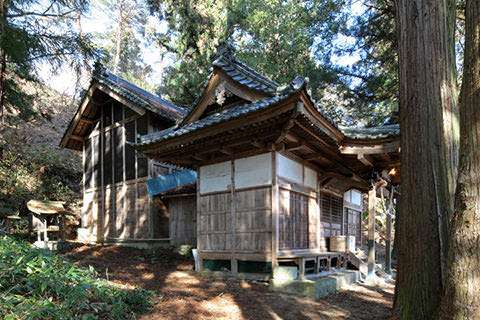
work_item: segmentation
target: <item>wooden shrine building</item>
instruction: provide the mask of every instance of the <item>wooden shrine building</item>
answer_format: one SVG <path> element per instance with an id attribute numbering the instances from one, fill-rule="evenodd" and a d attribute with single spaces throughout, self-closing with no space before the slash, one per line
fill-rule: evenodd
<path id="1" fill-rule="evenodd" d="M 96 65 L 90 85 L 59 146 L 83 152 L 84 186 L 82 217 L 82 228 L 78 229 L 79 238 L 83 241 L 112 243 L 127 242 L 164 242 L 174 244 L 195 244 L 196 238 L 194 221 L 196 212 L 195 188 L 191 189 L 187 195 L 162 200 L 149 196 L 145 181 L 154 177 L 175 172 L 180 168 L 174 164 L 159 163 L 144 157 L 133 149 L 127 142 L 139 142 L 139 136 L 171 127 L 183 118 L 186 111 L 104 70 L 100 65 Z"/>
<path id="2" fill-rule="evenodd" d="M 191 111 L 176 125 L 168 129 L 143 135 L 132 145 L 149 159 L 196 170 L 198 175 L 196 193 L 197 209 L 196 214 L 198 255 L 201 267 L 216 265 L 236 273 L 244 273 L 256 268 L 268 274 L 273 266 L 296 261 L 300 258 L 314 258 L 330 251 L 328 240 L 334 235 L 353 235 L 358 243 L 361 239 L 362 194 L 372 189 L 377 175 L 399 166 L 399 127 L 395 125 L 369 129 L 339 128 L 322 113 L 321 106 L 314 103 L 307 90 L 308 79 L 297 77 L 288 85 L 282 86 L 260 74 L 234 57 L 231 47 L 223 46 L 219 50 L 213 63 L 213 70 L 208 82 Z M 305 268 L 303 259 L 299 269 Z"/>

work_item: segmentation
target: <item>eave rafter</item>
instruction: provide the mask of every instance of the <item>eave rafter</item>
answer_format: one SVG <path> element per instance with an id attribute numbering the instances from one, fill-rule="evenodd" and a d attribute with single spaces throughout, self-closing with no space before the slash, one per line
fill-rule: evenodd
<path id="1" fill-rule="evenodd" d="M 374 144 L 367 144 L 363 143 L 353 144 L 354 143 L 345 144 L 339 147 L 339 151 L 343 154 L 364 154 L 368 155 L 377 154 L 381 154 L 395 152 L 400 152 L 400 143 L 397 139 L 397 141 L 381 142 Z"/>
<path id="2" fill-rule="evenodd" d="M 361 162 L 366 166 L 374 167 L 374 160 L 367 154 L 360 153 L 362 154 L 357 154 L 357 159 Z"/>

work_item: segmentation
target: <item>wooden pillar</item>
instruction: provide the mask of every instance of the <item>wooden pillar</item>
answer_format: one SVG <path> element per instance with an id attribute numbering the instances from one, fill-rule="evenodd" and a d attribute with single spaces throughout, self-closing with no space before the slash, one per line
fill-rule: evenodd
<path id="1" fill-rule="evenodd" d="M 305 258 L 298 258 L 297 261 L 297 263 L 299 267 L 298 279 L 301 280 L 305 278 Z"/>
<path id="2" fill-rule="evenodd" d="M 376 202 L 376 186 L 374 186 L 369 190 L 368 197 L 368 276 L 374 275 L 375 263 L 375 224 Z"/>
<path id="3" fill-rule="evenodd" d="M 197 169 L 197 173 L 196 196 L 196 226 L 197 250 L 197 255 L 198 267 L 196 271 L 198 272 L 202 271 L 203 267 L 203 258 L 201 252 L 203 249 L 203 244 L 201 240 L 201 226 L 202 228 L 201 219 L 201 214 L 200 209 L 201 209 L 200 186 L 200 167 L 198 167 Z"/>
<path id="4" fill-rule="evenodd" d="M 387 213 L 386 218 L 386 250 L 385 271 L 387 274 L 391 274 L 391 242 L 392 222 L 391 211 Z"/>
<path id="5" fill-rule="evenodd" d="M 272 179 L 271 198 L 272 204 L 271 202 L 272 230 L 272 250 L 271 254 L 272 272 L 272 277 L 274 269 L 278 266 L 278 262 L 277 258 L 278 254 L 278 248 L 279 226 L 279 188 L 277 178 L 277 170 L 276 159 L 277 157 L 276 152 L 271 152 L 272 162 L 271 161 L 272 169 Z"/>
<path id="6" fill-rule="evenodd" d="M 236 241 L 237 243 L 236 234 L 236 205 L 235 182 L 235 161 L 231 159 L 231 205 L 232 227 L 232 244 L 231 253 L 232 251 L 231 260 L 231 271 L 234 275 L 238 273 L 238 265 L 236 257 Z"/>

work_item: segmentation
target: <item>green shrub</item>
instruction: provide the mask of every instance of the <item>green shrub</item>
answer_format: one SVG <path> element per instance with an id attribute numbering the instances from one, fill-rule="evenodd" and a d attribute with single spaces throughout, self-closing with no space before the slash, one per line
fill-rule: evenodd
<path id="1" fill-rule="evenodd" d="M 5 319 L 134 319 L 134 313 L 144 312 L 153 306 L 153 293 L 145 290 L 128 290 L 120 288 L 105 280 L 98 278 L 93 268 L 88 269 L 75 266 L 51 252 L 34 248 L 25 242 L 17 241 L 10 237 L 4 236 L 0 238 L 0 293 L 0 318 Z"/>
<path id="2" fill-rule="evenodd" d="M 17 212 L 21 212 L 25 207 L 26 202 L 32 199 L 45 200 L 58 200 L 65 201 L 69 204 L 73 202 L 75 198 L 81 190 L 82 168 L 81 161 L 79 156 L 44 145 L 33 147 L 24 146 L 22 142 L 10 137 L 6 137 L 0 140 L 0 149 L 3 149 L 0 161 L 0 198 L 5 199 L 10 203 Z"/>

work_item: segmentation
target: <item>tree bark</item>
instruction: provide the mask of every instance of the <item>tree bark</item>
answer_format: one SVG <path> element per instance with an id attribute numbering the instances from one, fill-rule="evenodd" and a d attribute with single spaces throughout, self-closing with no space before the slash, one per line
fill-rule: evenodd
<path id="1" fill-rule="evenodd" d="M 456 76 L 453 33 L 455 6 L 455 0 L 395 0 L 398 39 L 400 91 L 399 105 L 401 132 L 401 162 L 402 184 L 400 212 L 398 223 L 398 269 L 393 314 L 393 318 L 402 319 L 432 319 L 438 308 L 443 287 L 443 273 L 445 266 L 448 221 L 453 211 L 453 200 L 458 158 L 458 132 L 456 94 Z"/>
<path id="2" fill-rule="evenodd" d="M 4 48 L 5 26 L 7 22 L 6 18 L 7 10 L 6 3 L 4 0 L 0 0 L 0 109 L 1 125 L 3 129 L 5 122 L 5 117 L 4 113 L 5 105 L 4 107 L 5 102 L 6 72 L 6 54 Z"/>
<path id="3" fill-rule="evenodd" d="M 83 46 L 87 45 L 86 44 L 85 40 L 82 26 L 81 21 L 81 13 L 79 8 L 76 2 L 73 2 L 74 9 L 75 9 L 77 24 L 78 25 L 80 38 Z M 89 66 L 89 61 L 87 53 L 85 50 L 85 48 L 83 48 L 84 61 L 87 69 L 90 73 L 92 71 L 90 65 Z"/>
<path id="4" fill-rule="evenodd" d="M 452 218 L 449 243 L 445 289 L 441 310 L 438 319 L 467 320 L 480 319 L 480 184 L 479 180 L 480 174 L 480 3 L 476 0 L 466 0 L 465 43 L 463 78 L 460 99 L 461 106 L 460 111 L 460 158 L 454 214 Z"/>
<path id="5" fill-rule="evenodd" d="M 121 47 L 124 35 L 125 20 L 124 11 L 124 0 L 118 0 L 119 13 L 116 40 L 116 49 L 114 61 L 114 69 L 113 74 L 117 75 L 118 73 L 118 69 L 119 69 L 122 47 Z"/>

